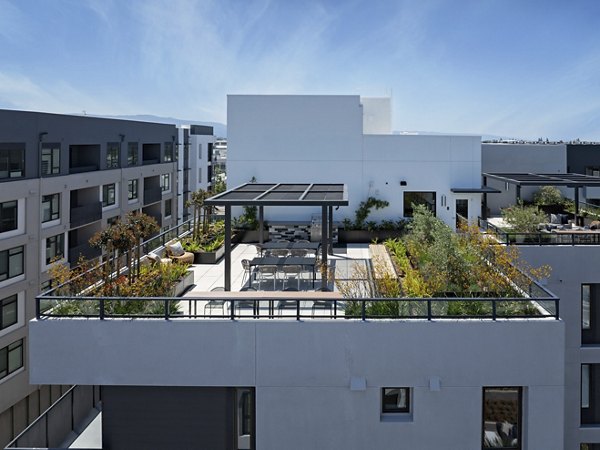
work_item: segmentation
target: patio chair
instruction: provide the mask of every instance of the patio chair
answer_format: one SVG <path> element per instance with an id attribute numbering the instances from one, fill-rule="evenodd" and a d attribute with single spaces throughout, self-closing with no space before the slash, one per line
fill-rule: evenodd
<path id="1" fill-rule="evenodd" d="M 271 279 L 273 280 L 273 291 L 276 287 L 278 268 L 276 265 L 264 265 L 257 267 L 257 278 L 259 282 L 259 290 L 262 290 L 262 282 Z"/>
<path id="2" fill-rule="evenodd" d="M 286 284 L 289 282 L 288 276 L 295 275 L 297 280 L 297 290 L 301 289 L 300 288 L 300 280 L 303 270 L 302 266 L 298 265 L 287 265 L 282 267 L 282 272 L 284 276 L 283 281 L 283 287 L 285 291 Z"/>
<path id="3" fill-rule="evenodd" d="M 278 314 L 281 315 L 282 311 L 283 310 L 288 309 L 296 311 L 297 309 L 297 300 L 286 299 L 278 301 L 278 307 L 277 305 L 278 310 Z M 284 289 L 284 291 L 289 292 L 298 292 L 298 290 L 297 289 L 288 287 L 288 288 Z"/>
<path id="4" fill-rule="evenodd" d="M 208 309 L 210 313 L 211 316 L 212 314 L 212 310 L 215 309 L 219 309 L 219 307 L 222 311 L 222 315 L 225 315 L 225 304 L 226 300 L 222 299 L 216 299 L 208 301 L 204 308 L 204 315 L 206 315 L 206 310 Z M 221 291 L 225 291 L 223 287 L 216 287 L 212 289 L 211 288 L 211 292 Z"/>
<path id="5" fill-rule="evenodd" d="M 241 262 L 244 272 L 241 285 L 243 286 L 247 280 L 250 280 L 250 285 L 251 283 L 251 273 L 250 260 L 246 259 L 242 259 Z"/>
<path id="6" fill-rule="evenodd" d="M 290 252 L 290 256 L 295 257 L 306 257 L 308 253 L 308 250 L 306 249 L 291 249 Z"/>
<path id="7" fill-rule="evenodd" d="M 277 257 L 287 257 L 289 254 L 289 250 L 285 249 L 273 249 L 272 251 L 271 249 L 270 255 Z"/>
<path id="8" fill-rule="evenodd" d="M 291 242 L 287 239 L 279 239 L 274 241 L 277 243 L 287 243 Z"/>
<path id="9" fill-rule="evenodd" d="M 257 303 L 253 300 L 237 300 L 235 303 L 235 308 L 237 309 L 238 313 L 238 315 L 241 308 L 246 309 L 250 308 L 253 312 L 253 317 L 256 313 L 257 307 Z M 254 288 L 250 287 L 245 287 L 240 290 L 240 292 L 253 291 L 258 291 Z"/>
<path id="10" fill-rule="evenodd" d="M 168 257 L 172 259 L 172 261 L 178 263 L 193 264 L 194 260 L 194 253 L 184 251 L 181 244 L 177 239 L 173 239 L 165 244 L 166 252 Z"/>
<path id="11" fill-rule="evenodd" d="M 313 302 L 312 309 L 312 316 L 314 317 L 316 309 L 320 309 L 324 310 L 329 309 L 330 315 L 330 317 L 333 316 L 333 301 L 331 300 L 316 300 Z"/>

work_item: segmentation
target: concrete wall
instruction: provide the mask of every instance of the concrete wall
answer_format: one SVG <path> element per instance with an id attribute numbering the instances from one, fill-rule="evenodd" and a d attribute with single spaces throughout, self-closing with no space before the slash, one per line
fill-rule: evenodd
<path id="1" fill-rule="evenodd" d="M 334 213 L 335 220 L 353 217 L 359 204 L 370 196 L 390 201 L 390 207 L 373 213 L 369 220 L 396 219 L 403 217 L 403 191 L 437 191 L 438 215 L 453 227 L 455 198 L 467 198 L 475 218 L 480 212 L 480 195 L 453 196 L 449 190 L 454 187 L 467 188 L 480 187 L 480 138 L 475 136 L 448 136 L 371 134 L 363 133 L 363 110 L 371 108 L 376 112 L 381 110 L 379 102 L 361 104 L 359 96 L 235 96 L 228 96 L 228 188 L 248 182 L 253 177 L 260 182 L 346 183 L 348 187 L 349 205 Z M 312 214 L 320 214 L 320 208 L 279 208 L 265 208 L 265 218 L 269 220 L 310 220 Z M 407 186 L 400 187 L 400 181 L 407 181 Z"/>
<path id="2" fill-rule="evenodd" d="M 600 426 L 580 428 L 580 397 L 581 363 L 600 364 L 600 346 L 581 346 L 581 284 L 588 283 L 600 283 L 600 274 L 598 270 L 600 263 L 600 252 L 597 246 L 588 247 L 584 246 L 520 246 L 521 256 L 532 265 L 536 267 L 546 263 L 552 267 L 552 274 L 548 281 L 547 287 L 561 299 L 560 306 L 560 315 L 565 324 L 565 449 L 578 448 L 580 442 L 600 442 Z"/>
<path id="3" fill-rule="evenodd" d="M 481 145 L 481 168 L 483 173 L 548 173 L 567 173 L 567 144 L 511 144 L 491 143 Z M 487 202 L 491 215 L 499 215 L 501 208 L 515 204 L 516 198 L 516 189 L 514 185 L 510 185 L 506 188 L 505 183 L 489 179 L 488 186 L 500 189 L 500 194 L 487 194 Z M 533 194 L 540 187 L 522 187 L 521 196 L 524 200 L 532 200 Z M 572 196 L 572 191 L 561 189 L 564 195 Z"/>
<path id="4" fill-rule="evenodd" d="M 363 134 L 392 134 L 392 122 L 391 97 L 361 97 L 360 99 L 363 110 Z"/>
<path id="5" fill-rule="evenodd" d="M 62 382 L 111 385 L 256 387 L 256 448 L 318 449 L 413 448 L 479 448 L 481 444 L 482 386 L 524 386 L 524 436 L 526 449 L 560 449 L 563 441 L 563 370 L 564 326 L 561 321 L 546 320 L 403 322 L 316 321 L 312 322 L 270 321 L 205 321 L 115 320 L 44 320 L 31 322 L 31 375 L 34 382 Z M 412 413 L 399 423 L 382 421 L 380 415 L 380 388 L 405 385 L 412 389 Z M 365 378 L 366 390 L 350 391 L 351 377 Z M 441 379 L 441 391 L 430 391 L 429 382 L 433 376 Z"/>

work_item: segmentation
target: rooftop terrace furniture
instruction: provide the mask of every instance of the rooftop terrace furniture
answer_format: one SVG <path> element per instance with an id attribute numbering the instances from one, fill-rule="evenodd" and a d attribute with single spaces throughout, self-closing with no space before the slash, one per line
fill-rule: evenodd
<path id="1" fill-rule="evenodd" d="M 225 313 L 225 304 L 226 300 L 224 299 L 214 299 L 216 300 L 212 300 L 208 301 L 204 308 L 204 315 L 206 315 L 206 310 L 208 309 L 210 313 L 211 316 L 212 314 L 212 310 L 221 308 L 223 316 Z M 216 287 L 212 289 L 211 288 L 211 292 L 224 291 L 224 287 Z"/>
<path id="2" fill-rule="evenodd" d="M 165 244 L 167 256 L 173 260 L 173 262 L 188 264 L 193 264 L 194 260 L 194 253 L 184 251 L 180 243 L 177 239 L 173 239 Z"/>
<path id="3" fill-rule="evenodd" d="M 267 281 L 272 278 L 273 282 L 273 290 L 275 290 L 277 279 L 278 267 L 275 265 L 264 264 L 266 265 L 257 265 L 257 276 L 259 283 L 259 290 L 261 290 L 263 281 Z"/>
<path id="4" fill-rule="evenodd" d="M 283 287 L 285 291 L 286 284 L 290 282 L 289 281 L 291 275 L 295 275 L 297 283 L 297 290 L 301 289 L 300 288 L 300 280 L 303 270 L 302 266 L 298 265 L 286 265 L 282 267 L 282 272 L 284 276 L 283 281 Z"/>

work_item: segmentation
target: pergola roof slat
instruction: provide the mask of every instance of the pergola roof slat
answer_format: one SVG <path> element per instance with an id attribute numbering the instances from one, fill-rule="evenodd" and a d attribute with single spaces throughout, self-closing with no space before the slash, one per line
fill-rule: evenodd
<path id="1" fill-rule="evenodd" d="M 557 186 L 580 187 L 585 187 L 600 186 L 600 177 L 596 177 L 588 175 L 571 173 L 558 174 L 518 173 L 483 173 L 484 177 L 501 181 L 520 186 Z"/>

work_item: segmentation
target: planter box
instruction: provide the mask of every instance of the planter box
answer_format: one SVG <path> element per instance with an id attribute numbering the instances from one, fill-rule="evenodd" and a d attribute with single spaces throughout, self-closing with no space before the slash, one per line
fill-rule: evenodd
<path id="1" fill-rule="evenodd" d="M 351 230 L 339 229 L 339 242 L 344 244 L 351 243 L 370 243 L 375 240 L 382 241 L 386 239 L 398 238 L 403 235 L 403 231 L 395 230 L 367 231 L 369 230 Z"/>
<path id="2" fill-rule="evenodd" d="M 223 257 L 224 253 L 224 245 L 214 252 L 206 252 L 194 253 L 194 264 L 215 264 Z"/>
<path id="3" fill-rule="evenodd" d="M 231 240 L 236 243 L 259 243 L 259 230 L 235 230 L 235 238 Z M 263 242 L 269 241 L 269 233 L 267 227 L 263 231 Z"/>
<path id="4" fill-rule="evenodd" d="M 194 273 L 192 270 L 188 270 L 186 274 L 172 289 L 171 296 L 178 297 L 182 295 L 188 288 L 194 284 Z"/>

